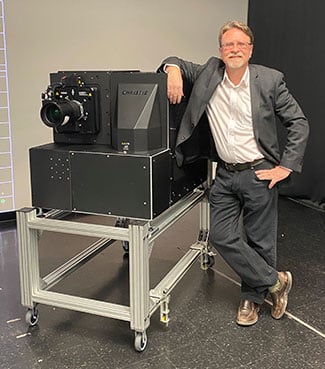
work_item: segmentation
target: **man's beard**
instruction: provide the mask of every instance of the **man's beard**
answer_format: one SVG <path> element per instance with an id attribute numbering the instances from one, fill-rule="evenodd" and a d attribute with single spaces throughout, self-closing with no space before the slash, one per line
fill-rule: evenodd
<path id="1" fill-rule="evenodd" d="M 246 64 L 243 58 L 237 58 L 233 59 L 229 58 L 227 62 L 228 66 L 232 69 L 237 69 L 241 68 Z"/>

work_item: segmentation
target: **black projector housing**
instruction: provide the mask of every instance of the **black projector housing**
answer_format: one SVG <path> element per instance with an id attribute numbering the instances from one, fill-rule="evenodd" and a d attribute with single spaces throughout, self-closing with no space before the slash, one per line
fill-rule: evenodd
<path id="1" fill-rule="evenodd" d="M 174 150 L 179 124 L 186 105 L 186 101 L 176 106 L 169 106 L 166 89 L 166 75 L 162 73 L 131 71 L 62 71 L 50 74 L 50 84 L 42 96 L 41 120 L 53 130 L 53 143 L 31 148 L 30 155 L 32 202 L 34 207 L 86 213 L 115 215 L 121 217 L 151 220 L 183 197 L 205 182 L 207 175 L 207 163 L 204 159 L 179 167 L 176 163 Z"/>

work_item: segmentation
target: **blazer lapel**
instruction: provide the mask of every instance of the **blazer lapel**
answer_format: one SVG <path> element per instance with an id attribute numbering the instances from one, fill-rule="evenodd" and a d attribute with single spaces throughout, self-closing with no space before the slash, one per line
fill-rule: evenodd
<path id="1" fill-rule="evenodd" d="M 204 101 L 208 102 L 209 101 L 217 86 L 222 80 L 224 72 L 224 68 L 216 68 L 211 76 L 208 86 L 207 85 L 206 91 L 204 97 Z"/>
<path id="2" fill-rule="evenodd" d="M 250 71 L 250 82 L 251 102 L 251 106 L 252 116 L 253 128 L 255 135 L 257 141 L 259 137 L 259 136 L 257 128 L 257 123 L 259 119 L 260 99 L 260 87 L 258 81 L 258 74 L 256 70 L 253 65 L 249 65 Z"/>
<path id="3" fill-rule="evenodd" d="M 212 73 L 208 83 L 203 92 L 202 90 L 202 103 L 200 104 L 200 108 L 198 112 L 198 117 L 197 122 L 205 110 L 208 103 L 217 86 L 222 80 L 224 72 L 224 67 L 219 67 L 217 66 Z"/>

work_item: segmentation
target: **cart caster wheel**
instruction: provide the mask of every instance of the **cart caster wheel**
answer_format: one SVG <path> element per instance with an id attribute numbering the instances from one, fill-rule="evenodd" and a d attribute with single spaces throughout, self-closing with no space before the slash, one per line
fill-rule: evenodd
<path id="1" fill-rule="evenodd" d="M 134 344 L 135 350 L 139 352 L 143 352 L 145 349 L 147 345 L 147 337 L 146 332 L 136 332 L 135 335 L 135 339 Z"/>
<path id="2" fill-rule="evenodd" d="M 39 313 L 37 308 L 32 308 L 34 309 L 28 309 L 27 314 L 26 312 L 25 319 L 26 323 L 30 325 L 30 326 L 34 326 L 38 323 L 39 317 Z"/>
<path id="3" fill-rule="evenodd" d="M 125 253 L 125 254 L 129 254 L 129 242 L 127 241 L 122 241 L 122 246 Z"/>
<path id="4" fill-rule="evenodd" d="M 214 265 L 215 261 L 215 260 L 213 255 L 206 254 L 203 256 L 203 260 L 201 264 L 201 268 L 202 270 L 206 270 L 210 268 Z"/>

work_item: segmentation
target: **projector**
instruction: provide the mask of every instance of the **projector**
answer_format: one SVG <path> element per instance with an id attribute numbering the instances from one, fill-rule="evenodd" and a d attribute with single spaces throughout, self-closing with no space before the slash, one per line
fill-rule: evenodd
<path id="1" fill-rule="evenodd" d="M 42 122 L 53 131 L 53 142 L 30 149 L 30 163 L 32 198 L 32 206 L 44 209 L 54 209 L 75 212 L 112 215 L 121 217 L 151 220 L 206 181 L 207 175 L 207 162 L 204 158 L 178 168 L 175 157 L 175 144 L 179 126 L 186 102 L 176 105 L 169 105 L 167 97 L 167 82 L 165 73 L 133 71 L 61 71 L 50 74 L 50 83 L 45 92 L 41 94 L 41 104 L 40 117 Z"/>

